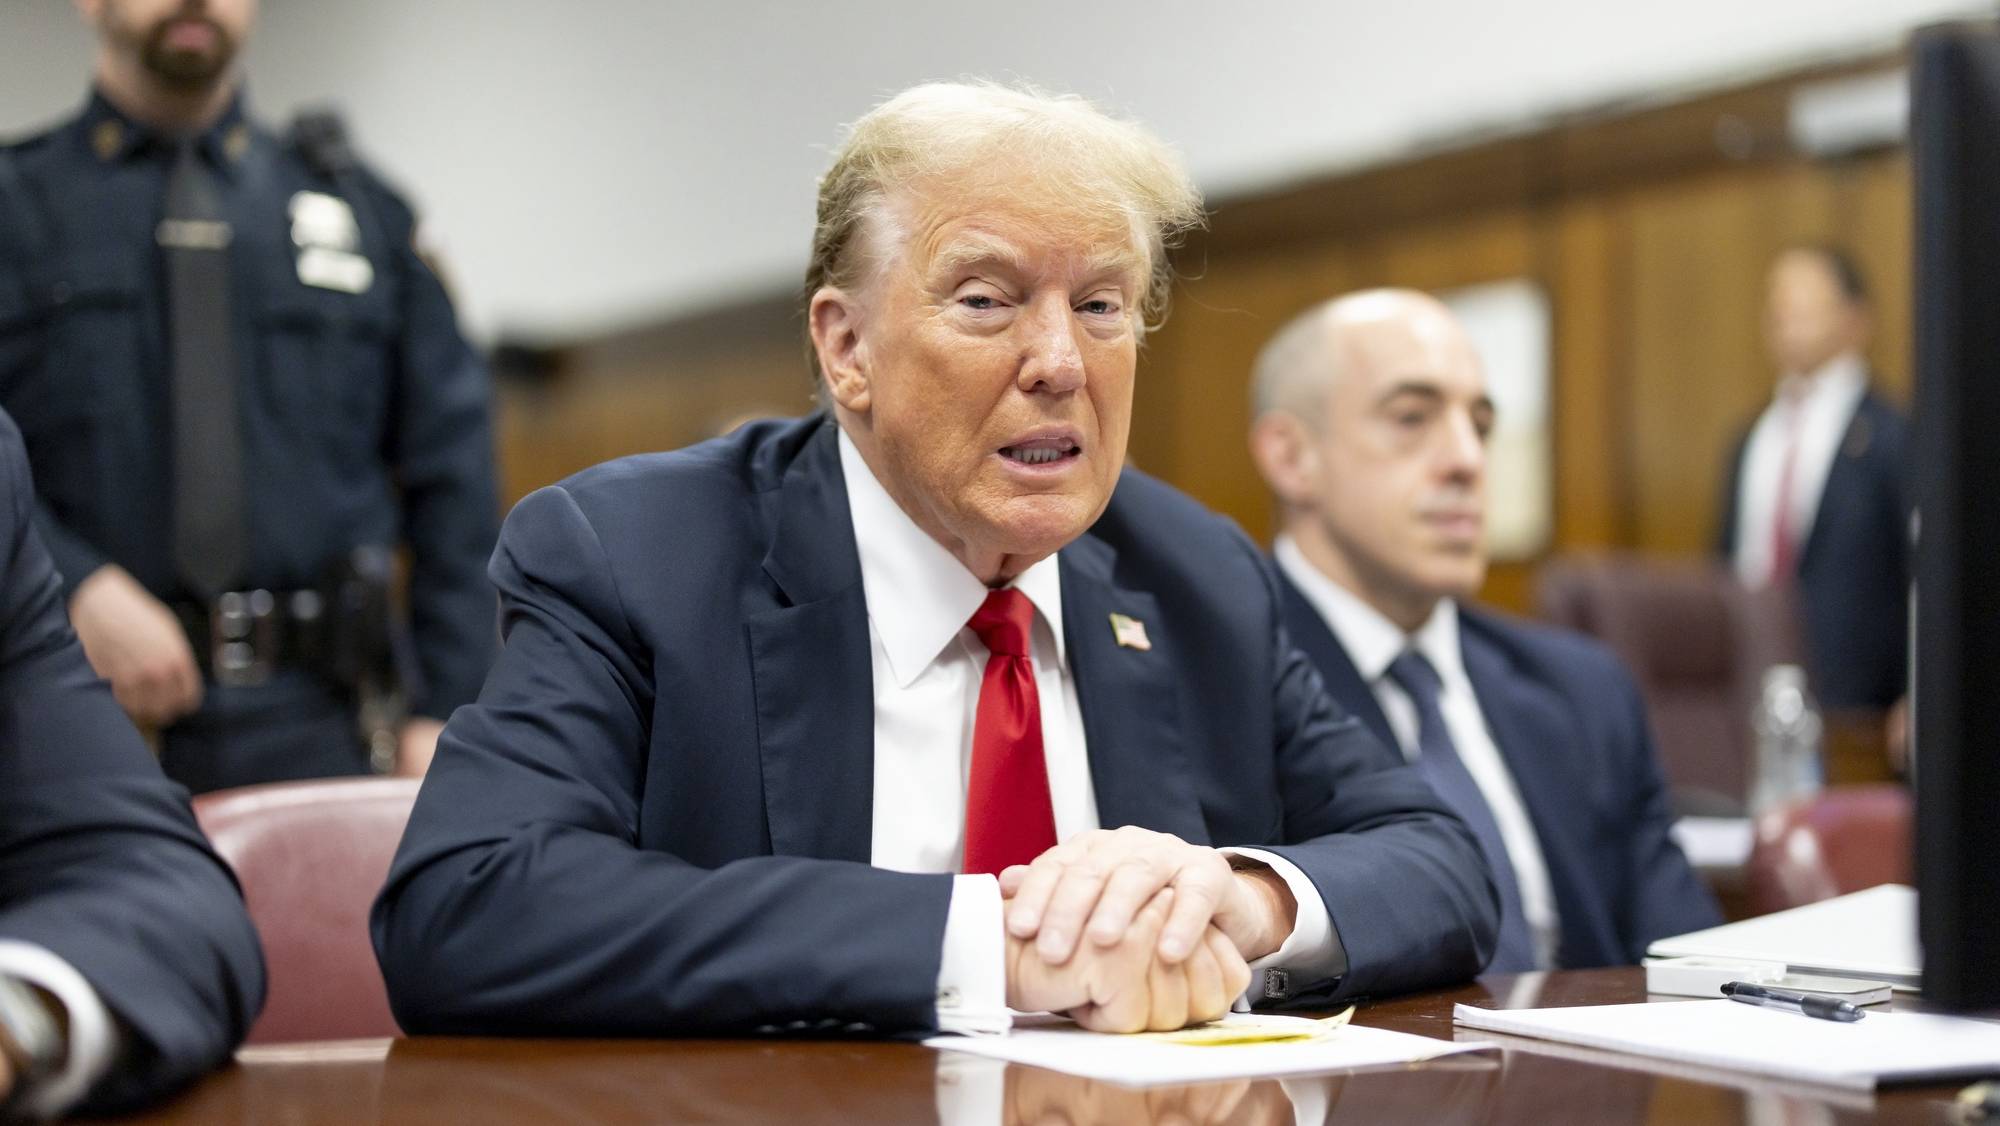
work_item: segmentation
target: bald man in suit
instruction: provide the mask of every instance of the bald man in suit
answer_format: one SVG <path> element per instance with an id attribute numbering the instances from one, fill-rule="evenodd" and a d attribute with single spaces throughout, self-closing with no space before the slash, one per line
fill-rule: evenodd
<path id="1" fill-rule="evenodd" d="M 1283 507 L 1283 530 L 1275 546 L 1285 618 L 1292 636 L 1317 665 L 1332 695 L 1389 745 L 1399 747 L 1471 826 L 1500 884 L 1502 919 L 1493 972 L 1636 963 L 1652 940 L 1719 922 L 1718 910 L 1668 833 L 1672 815 L 1640 698 L 1628 674 L 1607 650 L 1580 636 L 1507 618 L 1469 603 L 1485 577 L 1484 518 L 1486 441 L 1496 417 L 1478 358 L 1452 313 L 1433 297 L 1407 290 L 1373 290 L 1337 298 L 1301 314 L 1276 335 L 1257 361 L 1252 453 Z"/>

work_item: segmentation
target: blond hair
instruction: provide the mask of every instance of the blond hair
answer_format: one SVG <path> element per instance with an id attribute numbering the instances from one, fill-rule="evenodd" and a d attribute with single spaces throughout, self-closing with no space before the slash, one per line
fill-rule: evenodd
<path id="1" fill-rule="evenodd" d="M 1079 96 L 1046 94 L 1031 88 L 979 82 L 925 84 L 900 92 L 852 124 L 819 183 L 816 227 L 803 290 L 807 304 L 821 287 L 856 288 L 864 282 L 874 264 L 861 233 L 891 194 L 953 177 L 992 176 L 995 166 L 1020 173 L 1075 211 L 1094 214 L 1130 227 L 1147 256 L 1147 287 L 1139 306 L 1142 328 L 1155 326 L 1164 316 L 1173 277 L 1166 253 L 1203 220 L 1200 195 L 1174 150 L 1136 123 L 1113 119 Z"/>

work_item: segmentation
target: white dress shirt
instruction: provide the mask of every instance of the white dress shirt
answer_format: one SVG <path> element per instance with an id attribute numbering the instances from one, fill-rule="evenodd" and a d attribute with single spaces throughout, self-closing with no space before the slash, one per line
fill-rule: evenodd
<path id="1" fill-rule="evenodd" d="M 55 1117 L 77 1104 L 109 1067 L 117 1051 L 116 1030 L 108 1010 L 87 980 L 64 960 L 39 945 L 0 938 L 0 973 L 44 990 L 56 998 L 66 1011 L 68 1052 L 63 1067 L 22 1094 L 22 1109 L 38 1117 Z"/>
<path id="2" fill-rule="evenodd" d="M 1775 524 L 1781 501 L 1778 495 L 1786 452 L 1796 417 L 1797 441 L 1788 496 L 1781 500 L 1788 516 L 1794 563 L 1798 560 L 1811 530 L 1831 468 L 1867 386 L 1867 371 L 1860 357 L 1848 352 L 1830 361 L 1811 374 L 1786 376 L 1750 433 L 1738 482 L 1734 566 L 1738 579 L 1755 590 L 1772 581 Z"/>
<path id="3" fill-rule="evenodd" d="M 1357 596 L 1315 569 L 1289 536 L 1279 536 L 1273 551 L 1279 566 L 1316 609 L 1372 691 L 1407 759 L 1414 762 L 1419 755 L 1419 718 L 1414 703 L 1386 670 L 1405 649 L 1414 648 L 1430 661 L 1441 679 L 1439 707 L 1453 744 L 1497 822 L 1515 876 L 1539 967 L 1552 967 L 1561 932 L 1552 887 L 1540 842 L 1515 782 L 1491 734 L 1463 664 L 1456 604 L 1450 599 L 1441 600 L 1427 621 L 1410 635 Z"/>
<path id="4" fill-rule="evenodd" d="M 868 611 L 874 692 L 874 774 L 871 864 L 900 871 L 957 873 L 962 865 L 967 777 L 978 698 L 988 651 L 966 625 L 990 592 L 983 583 L 909 518 L 878 481 L 844 431 L 837 436 Z M 1047 773 L 1058 841 L 1099 826 L 1081 713 L 1064 646 L 1060 569 L 1055 555 L 1025 570 L 1013 583 L 1036 608 L 1030 647 L 1042 723 Z M 1003 1032 L 1012 1025 L 1005 1001 L 1005 941 L 997 880 L 991 876 L 958 874 L 954 885 L 938 979 L 939 1025 L 946 1032 Z M 1252 968 L 1281 967 L 1308 978 L 1344 958 L 1316 889 L 1298 868 L 1277 856 L 1250 849 L 1224 849 L 1266 863 L 1285 880 L 1298 904 L 1297 925 L 1285 945 Z"/>

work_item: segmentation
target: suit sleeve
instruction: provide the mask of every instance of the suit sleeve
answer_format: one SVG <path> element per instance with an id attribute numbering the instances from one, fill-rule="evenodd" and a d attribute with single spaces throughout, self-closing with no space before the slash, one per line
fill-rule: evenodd
<path id="1" fill-rule="evenodd" d="M 569 493 L 557 486 L 532 494 L 508 517 L 490 572 L 501 593 L 505 645 L 478 702 L 453 715 L 372 918 L 373 937 L 397 1018 L 412 1033 L 638 1035 L 799 1031 L 920 1032 L 935 1028 L 934 998 L 953 877 L 896 873 L 852 862 L 763 855 L 706 868 L 639 844 L 640 789 L 675 785 L 647 751 L 661 740 L 685 744 L 675 753 L 700 754 L 705 732 L 651 730 L 652 657 L 628 625 L 612 570 L 594 528 Z"/>
<path id="2" fill-rule="evenodd" d="M 1720 908 L 1670 834 L 1674 818 L 1669 793 L 1650 730 L 1642 697 L 1628 674 L 1613 662 L 1610 696 L 1619 710 L 1628 735 L 1620 743 L 1631 750 L 1628 759 L 1619 765 L 1619 777 L 1628 787 L 1628 859 L 1623 881 L 1624 898 L 1618 909 L 1618 926 L 1628 964 L 1639 964 L 1652 941 L 1723 923 Z"/>
<path id="3" fill-rule="evenodd" d="M 82 974 L 124 1028 L 125 1055 L 89 1099 L 94 1110 L 124 1107 L 159 1097 L 226 1060 L 262 1004 L 264 981 L 260 949 L 233 878 L 197 830 L 183 791 L 166 779 L 102 682 L 91 672 L 64 615 L 54 569 L 30 526 L 30 483 L 17 429 L 0 415 L 0 468 L 7 505 L 0 591 L 0 939 L 28 942 L 51 952 Z"/>
<path id="4" fill-rule="evenodd" d="M 394 250 L 403 279 L 403 333 L 398 360 L 398 402 L 391 460 L 403 492 L 403 536 L 410 553 L 409 606 L 421 683 L 411 703 L 412 713 L 441 718 L 474 699 L 493 659 L 497 640 L 495 599 L 484 572 L 496 538 L 498 517 L 491 418 L 491 388 L 486 366 L 460 333 L 453 308 L 440 282 L 410 244 L 411 223 L 406 210 L 396 207 L 401 242 Z"/>
<path id="5" fill-rule="evenodd" d="M 1318 890 L 1347 958 L 1347 975 L 1297 988 L 1289 1003 L 1310 1008 L 1357 996 L 1397 993 L 1464 980 L 1476 975 L 1492 954 L 1498 925 L 1498 894 L 1472 835 L 1415 770 L 1379 742 L 1358 718 L 1343 714 L 1330 697 L 1309 658 L 1293 646 L 1279 618 L 1276 580 L 1259 560 L 1272 612 L 1275 736 L 1285 845 L 1266 847 L 1302 869 Z"/>

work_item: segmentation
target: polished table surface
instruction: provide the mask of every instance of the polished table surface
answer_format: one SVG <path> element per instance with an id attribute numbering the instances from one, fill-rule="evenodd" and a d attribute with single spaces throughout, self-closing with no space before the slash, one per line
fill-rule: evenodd
<path id="1" fill-rule="evenodd" d="M 129 1121 L 218 1124 L 614 1122 L 957 1123 L 958 1112 L 941 1119 L 940 1105 L 965 1105 L 941 1094 L 956 1072 L 938 1067 L 942 1054 L 912 1043 L 770 1040 L 526 1040 L 416 1037 L 404 1039 L 246 1048 L 237 1061 L 155 1113 Z M 1467 1037 L 1501 1041 L 1502 1053 L 1460 1055 L 1408 1067 L 1290 1079 L 1134 1090 L 1011 1064 L 994 1087 L 1005 1101 L 966 1119 L 990 1123 L 1293 1124 L 1296 1109 L 1317 1121 L 1345 1123 L 1732 1123 L 1798 1126 L 1847 1122 L 1946 1123 L 1957 1085 L 1845 1092 L 1468 1032 Z M 1624 969 L 1490 976 L 1459 988 L 1362 1004 L 1355 1022 L 1450 1040 L 1454 1002 L 1506 1008 L 1645 1001 L 1641 970 Z M 1912 1006 L 1899 994 L 1891 1007 Z"/>

